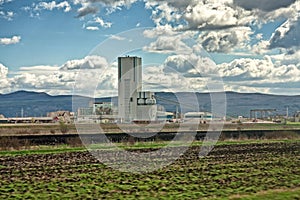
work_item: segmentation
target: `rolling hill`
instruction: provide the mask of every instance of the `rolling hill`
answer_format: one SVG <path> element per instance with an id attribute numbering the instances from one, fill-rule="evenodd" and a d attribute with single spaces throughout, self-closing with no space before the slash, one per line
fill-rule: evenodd
<path id="1" fill-rule="evenodd" d="M 25 91 L 18 91 L 10 94 L 0 94 L 0 114 L 2 114 L 6 117 L 13 117 L 17 116 L 20 117 L 23 109 L 23 116 L 30 116 L 35 117 L 42 116 L 46 116 L 47 112 L 62 110 L 72 110 L 72 95 L 66 95 L 52 96 L 45 93 L 41 93 Z M 300 96 L 291 96 L 275 95 L 252 93 L 244 93 L 226 92 L 227 106 L 227 115 L 232 116 L 237 116 L 241 115 L 245 116 L 249 116 L 250 109 L 276 109 L 278 114 L 284 115 L 286 112 L 286 108 L 288 105 L 290 115 L 291 115 L 300 110 Z M 177 93 L 160 92 L 156 93 L 157 99 L 157 103 L 164 107 L 168 111 L 176 111 L 176 103 L 180 98 L 181 104 L 182 112 L 192 111 L 192 108 L 195 103 L 190 92 L 185 92 Z M 197 93 L 197 96 L 200 110 L 209 111 L 211 106 L 210 93 Z M 97 102 L 102 101 L 109 101 L 112 99 L 108 97 L 109 98 L 102 98 L 96 99 Z M 117 102 L 117 98 L 113 96 L 112 100 L 115 104 Z M 89 101 L 90 99 L 86 97 L 81 97 L 84 101 Z"/>

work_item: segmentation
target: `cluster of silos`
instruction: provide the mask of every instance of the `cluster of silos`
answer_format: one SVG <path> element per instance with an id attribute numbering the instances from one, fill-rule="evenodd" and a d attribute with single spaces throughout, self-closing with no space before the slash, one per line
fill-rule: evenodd
<path id="1" fill-rule="evenodd" d="M 140 105 L 156 105 L 156 100 L 154 96 L 154 93 L 149 91 L 146 91 L 142 92 L 138 92 L 138 97 L 137 104 Z"/>

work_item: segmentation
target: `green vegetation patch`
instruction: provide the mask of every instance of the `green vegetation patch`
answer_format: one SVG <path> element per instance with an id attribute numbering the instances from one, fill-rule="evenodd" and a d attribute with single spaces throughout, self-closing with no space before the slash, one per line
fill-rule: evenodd
<path id="1" fill-rule="evenodd" d="M 63 152 L 48 154 L 25 154 L 10 156 L 0 156 L 0 170 L 1 174 L 0 185 L 0 199 L 22 199 L 26 198 L 51 199 L 71 198 L 80 199 L 90 198 L 95 199 L 184 199 L 213 199 L 242 198 L 257 199 L 264 198 L 281 199 L 286 195 L 291 198 L 299 196 L 299 190 L 294 188 L 300 188 L 300 159 L 300 141 L 290 141 L 288 142 L 254 143 L 240 144 L 218 144 L 206 157 L 199 159 L 200 146 L 194 145 L 182 156 L 170 165 L 147 174 L 136 174 L 121 172 L 106 166 L 96 159 L 87 151 Z M 118 155 L 117 151 L 105 151 L 101 152 L 112 158 Z M 146 149 L 130 149 L 134 151 L 142 153 L 150 150 Z M 161 157 L 162 161 L 173 154 L 166 154 L 166 157 Z M 180 147 L 174 146 L 174 151 L 179 150 Z"/>
<path id="2" fill-rule="evenodd" d="M 241 200 L 239 199 L 248 200 L 271 200 L 269 199 L 276 200 L 284 200 L 291 199 L 289 200 L 295 199 L 295 200 L 300 198 L 300 188 L 295 188 L 291 189 L 283 189 L 273 190 L 263 191 L 256 194 L 250 195 L 236 195 L 232 197 L 231 197 L 228 199 L 234 200 Z M 221 198 L 218 200 L 224 199 L 226 199 L 225 198 Z M 229 198 L 226 198 L 227 199 Z"/>

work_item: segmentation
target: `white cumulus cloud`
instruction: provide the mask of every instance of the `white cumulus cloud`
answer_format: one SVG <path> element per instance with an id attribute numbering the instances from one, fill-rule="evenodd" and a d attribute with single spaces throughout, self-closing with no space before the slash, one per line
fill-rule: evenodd
<path id="1" fill-rule="evenodd" d="M 238 77 L 241 79 L 265 78 L 271 77 L 272 71 L 274 67 L 273 63 L 270 58 L 266 56 L 264 59 L 255 59 L 247 58 L 237 59 L 229 63 L 223 63 L 219 65 L 218 64 L 220 74 L 224 77 L 228 77 L 230 78 L 234 77 Z"/>
<path id="2" fill-rule="evenodd" d="M 99 56 L 91 55 L 92 56 L 88 56 L 82 59 L 74 60 L 70 60 L 61 66 L 60 70 L 70 70 L 87 69 L 103 69 L 109 66 L 105 58 Z"/>
<path id="3" fill-rule="evenodd" d="M 8 72 L 8 68 L 4 66 L 4 65 L 0 63 L 0 78 L 2 79 L 7 77 Z"/>
<path id="4" fill-rule="evenodd" d="M 83 17 L 90 14 L 95 14 L 99 12 L 100 8 L 106 8 L 109 14 L 110 13 L 114 12 L 115 10 L 119 10 L 123 7 L 131 7 L 129 6 L 137 1 L 138 0 L 74 0 L 74 4 L 76 5 L 79 4 L 82 6 L 78 9 L 78 13 L 77 17 Z"/>
<path id="5" fill-rule="evenodd" d="M 299 67 L 300 69 L 300 50 L 290 50 L 292 51 L 287 51 L 283 53 L 270 56 L 277 62 L 279 66 L 280 65 L 288 65 L 293 64 Z"/>
<path id="6" fill-rule="evenodd" d="M 0 9 L 0 18 L 3 18 L 9 21 L 11 21 L 13 18 L 15 14 L 14 12 L 10 11 L 1 11 Z"/>
<path id="7" fill-rule="evenodd" d="M 72 9 L 71 8 L 70 4 L 66 1 L 65 1 L 58 3 L 56 1 L 52 1 L 50 2 L 41 2 L 37 4 L 34 8 L 34 10 L 38 11 L 41 10 L 48 10 L 52 11 L 54 9 L 63 9 L 65 13 L 66 12 L 68 12 Z"/>
<path id="8" fill-rule="evenodd" d="M 98 17 L 96 17 L 94 22 L 99 24 L 101 27 L 105 28 L 109 28 L 113 25 L 112 24 L 111 22 L 105 22 L 102 18 Z"/>
<path id="9" fill-rule="evenodd" d="M 8 45 L 15 44 L 20 42 L 21 38 L 20 36 L 14 36 L 10 38 L 0 38 L 0 45 Z"/>
<path id="10" fill-rule="evenodd" d="M 31 90 L 50 93 L 48 94 L 72 94 L 74 86 L 80 86 L 83 90 L 78 90 L 79 94 L 88 94 L 84 91 L 92 85 L 96 85 L 93 88 L 96 94 L 109 96 L 112 94 L 116 95 L 117 87 L 117 67 L 114 65 L 109 65 L 105 59 L 99 56 L 94 55 L 92 56 L 87 56 L 81 59 L 67 61 L 67 62 L 60 66 L 50 66 L 42 65 L 38 66 L 22 67 L 20 69 L 17 73 L 13 73 L 13 77 L 7 78 L 8 68 L 0 64 L 0 85 L 1 92 L 8 92 L 20 90 Z M 81 83 L 80 80 L 84 80 Z"/>
<path id="11" fill-rule="evenodd" d="M 292 65 L 276 65 L 269 56 L 265 56 L 264 59 L 256 59 L 246 58 L 236 59 L 229 63 L 223 63 L 218 65 L 218 70 L 223 77 L 227 80 L 236 81 L 245 81 L 249 80 L 262 81 L 265 83 L 271 83 L 281 81 L 287 82 L 286 83 L 295 81 L 300 80 L 300 69 L 298 69 L 296 65 L 290 64 Z"/>
<path id="12" fill-rule="evenodd" d="M 143 33 L 145 37 L 151 38 L 155 38 L 159 36 L 172 36 L 177 34 L 172 26 L 167 24 L 168 25 L 162 25 L 156 26 L 156 27 L 152 29 L 148 29 L 143 32 L 145 33 Z"/>
<path id="13" fill-rule="evenodd" d="M 146 8 L 153 10 L 152 17 L 156 24 L 165 24 L 177 22 L 180 24 L 184 19 L 187 23 L 184 28 L 191 29 L 210 30 L 228 28 L 232 27 L 249 25 L 253 23 L 259 24 L 280 18 L 289 18 L 298 14 L 300 1 L 296 0 L 277 1 L 275 2 L 268 0 L 256 0 L 252 1 L 240 0 L 224 0 L 220 1 L 216 0 L 190 0 L 186 1 L 176 0 L 151 0 L 146 2 Z"/>
<path id="14" fill-rule="evenodd" d="M 4 91 L 5 92 L 9 90 L 10 86 L 10 82 L 7 76 L 8 74 L 8 68 L 2 64 L 0 62 L 0 87 L 1 91 Z"/>
<path id="15" fill-rule="evenodd" d="M 163 64 L 163 71 L 166 73 L 179 73 L 186 77 L 208 77 L 212 75 L 218 75 L 217 68 L 215 64 L 210 58 L 206 57 L 202 57 L 193 53 L 189 54 L 186 54 L 172 55 L 168 57 L 167 58 Z"/>
<path id="16" fill-rule="evenodd" d="M 87 25 L 86 30 L 96 31 L 100 29 L 99 28 L 95 26 L 88 26 Z"/>
<path id="17" fill-rule="evenodd" d="M 143 69 L 143 88 L 148 90 L 157 91 L 169 91 L 176 92 L 189 91 L 208 92 L 208 84 L 212 85 L 218 82 L 217 80 L 218 74 L 216 65 L 210 58 L 202 56 L 197 55 L 194 53 L 189 54 L 185 54 L 173 55 L 168 56 L 162 64 L 157 66 L 148 66 Z"/>
<path id="18" fill-rule="evenodd" d="M 167 36 L 159 36 L 156 40 L 143 48 L 145 51 L 154 52 L 166 53 L 177 52 L 186 52 L 191 51 L 189 47 L 182 41 L 180 36 L 175 36 L 171 37 Z"/>
<path id="19" fill-rule="evenodd" d="M 241 25 L 245 25 L 241 19 L 240 15 L 243 15 L 244 11 L 240 9 L 234 8 L 229 6 L 223 1 L 218 2 L 214 1 L 210 2 L 199 1 L 199 3 L 195 5 L 188 6 L 184 15 L 184 19 L 188 22 L 189 28 L 194 29 L 216 29 L 229 27 L 233 27 Z"/>
<path id="20" fill-rule="evenodd" d="M 250 36 L 252 32 L 251 28 L 247 27 L 233 27 L 235 28 L 230 28 L 226 30 L 212 31 L 207 31 L 199 35 L 199 41 L 205 49 L 206 50 L 210 52 L 224 52 L 226 53 L 234 50 L 235 49 L 246 49 L 249 41 L 250 41 Z"/>

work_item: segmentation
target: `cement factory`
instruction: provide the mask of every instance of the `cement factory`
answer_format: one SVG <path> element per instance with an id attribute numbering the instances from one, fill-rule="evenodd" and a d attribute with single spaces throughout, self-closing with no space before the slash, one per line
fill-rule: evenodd
<path id="1" fill-rule="evenodd" d="M 155 121 L 157 114 L 157 109 L 156 100 L 153 93 L 149 91 L 142 91 L 142 59 L 138 57 L 119 57 L 118 60 L 118 113 L 119 119 L 121 123 L 125 122 L 142 121 Z"/>
<path id="2" fill-rule="evenodd" d="M 200 123 L 208 123 L 213 120 L 217 119 L 212 113 L 203 111 L 201 112 L 196 112 L 193 110 L 183 113 L 178 112 L 179 103 L 171 100 L 156 96 L 154 92 L 143 90 L 142 63 L 142 58 L 135 56 L 125 56 L 123 57 L 118 57 L 118 100 L 114 102 L 112 100 L 107 102 L 95 102 L 91 101 L 87 107 L 80 107 L 75 112 L 65 111 L 56 111 L 48 113 L 46 117 L 23 117 L 23 113 L 20 117 L 6 118 L 0 115 L 0 123 L 53 123 L 58 122 L 73 123 L 75 121 L 79 123 L 129 123 L 170 122 L 180 122 L 184 121 Z M 218 119 L 231 123 L 238 121 L 241 122 L 263 122 L 267 123 L 274 122 L 282 122 L 282 119 L 288 119 L 288 113 L 286 116 L 280 117 L 280 120 L 272 114 L 277 110 L 273 109 L 250 109 L 250 118 L 245 118 L 239 115 L 237 119 Z M 163 106 L 157 104 L 157 100 L 166 102 L 167 104 L 176 106 L 176 112 L 173 108 L 167 112 Z M 300 121 L 300 111 L 296 112 L 296 113 L 291 121 L 298 122 Z"/>
<path id="3" fill-rule="evenodd" d="M 118 106 L 117 108 L 110 102 L 93 103 L 88 109 L 84 108 L 79 108 L 78 113 L 77 120 L 82 121 L 107 122 L 129 123 L 136 122 L 147 122 L 160 120 L 173 119 L 173 113 L 160 111 L 159 112 L 154 93 L 149 91 L 143 91 L 142 86 L 142 58 L 138 57 L 124 56 L 126 57 L 118 57 Z M 94 115 L 99 114 L 101 115 L 101 119 Z M 103 112 L 105 109 L 109 112 Z"/>
<path id="4" fill-rule="evenodd" d="M 177 111 L 167 112 L 158 105 L 157 104 L 157 99 L 163 100 L 169 104 L 174 103 L 178 107 L 180 103 L 171 101 L 168 99 L 162 99 L 154 94 L 156 93 L 149 91 L 143 91 L 142 82 L 143 81 L 142 74 L 142 58 L 135 56 L 125 56 L 123 57 L 118 57 L 118 103 L 117 107 L 111 102 L 105 102 L 91 103 L 89 108 L 79 108 L 77 114 L 76 120 L 79 122 L 102 123 L 128 123 L 159 122 L 179 122 L 186 121 L 200 123 L 207 123 L 216 118 L 212 113 L 203 111 L 199 112 L 190 111 L 183 114 Z M 244 121 L 257 122 L 260 118 L 262 123 L 264 121 L 269 123 L 271 121 L 265 121 L 269 115 L 267 114 L 276 110 L 261 110 L 250 110 L 250 119 L 243 118 L 243 116 L 238 117 L 237 121 Z M 257 112 L 261 114 L 261 118 L 257 117 Z M 295 117 L 295 121 L 299 121 L 299 117 Z M 222 121 L 227 119 L 218 119 Z"/>
<path id="5" fill-rule="evenodd" d="M 143 91 L 142 82 L 142 58 L 133 56 L 118 57 L 118 106 L 117 108 L 110 102 L 93 103 L 89 108 L 82 108 L 78 109 L 77 121 L 85 121 L 102 122 L 133 123 L 154 122 L 169 121 L 173 121 L 183 117 L 178 117 L 178 110 L 174 113 L 165 111 L 157 105 L 154 92 L 148 91 Z M 205 112 L 192 112 L 184 114 L 184 118 L 188 120 L 195 118 L 208 121 L 213 119 L 211 113 Z M 99 114 L 101 115 L 101 119 L 99 118 Z"/>

